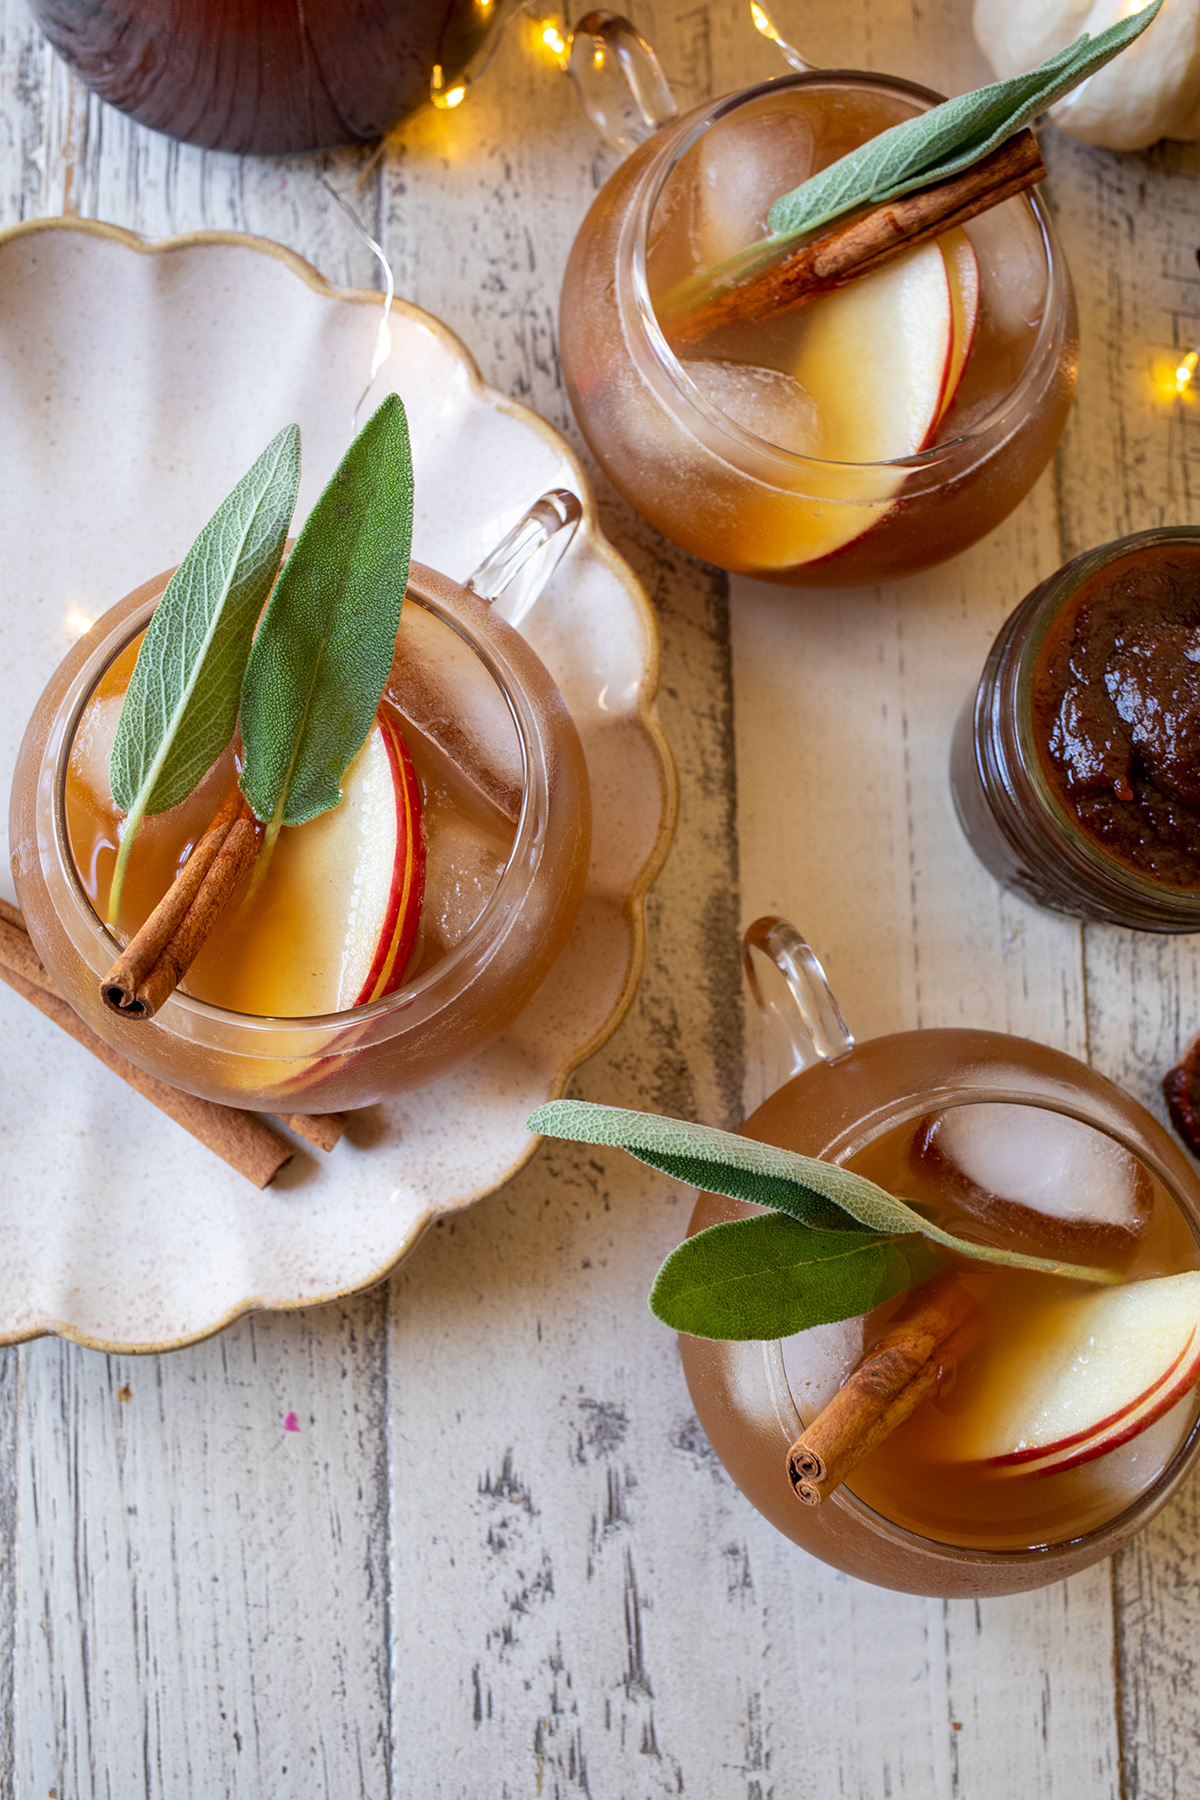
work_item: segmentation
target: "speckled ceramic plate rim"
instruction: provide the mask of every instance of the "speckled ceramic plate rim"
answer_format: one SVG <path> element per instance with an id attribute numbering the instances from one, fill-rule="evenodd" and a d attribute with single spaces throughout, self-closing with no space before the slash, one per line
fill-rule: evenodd
<path id="1" fill-rule="evenodd" d="M 661 655 L 657 618 L 641 583 L 599 529 L 592 485 L 575 452 L 563 437 L 539 415 L 484 383 L 470 351 L 447 326 L 423 309 L 398 297 L 392 305 L 438 337 L 464 368 L 471 391 L 483 402 L 537 431 L 569 465 L 584 512 L 579 527 L 593 555 L 605 564 L 627 590 L 644 626 L 647 655 L 637 694 L 637 718 L 657 757 L 664 795 L 657 841 L 622 902 L 621 911 L 630 931 L 630 952 L 625 981 L 615 1006 L 600 1027 L 579 1047 L 550 1083 L 547 1099 L 560 1097 L 572 1073 L 612 1036 L 630 1008 L 639 985 L 645 957 L 645 898 L 668 854 L 678 820 L 678 781 L 673 758 L 656 712 Z M 46 1320 L 15 1332 L 0 1332 L 0 1346 L 55 1336 L 106 1354 L 159 1354 L 202 1342 L 252 1312 L 297 1310 L 330 1304 L 379 1285 L 389 1277 L 438 1218 L 462 1210 L 502 1187 L 532 1159 L 542 1139 L 532 1134 L 528 1146 L 497 1179 L 450 1202 L 432 1203 L 412 1224 L 393 1254 L 362 1280 L 313 1296 L 269 1302 L 253 1295 L 239 1301 L 216 1320 L 191 1334 L 153 1342 L 116 1342 L 84 1333 L 64 1321 Z M 142 255 L 167 255 L 179 250 L 216 244 L 276 258 L 322 297 L 380 308 L 379 291 L 335 287 L 299 254 L 271 240 L 236 232 L 204 231 L 151 241 L 110 223 L 58 216 L 23 222 L 0 231 L 0 248 L 16 239 L 51 231 L 69 231 L 113 241 Z"/>

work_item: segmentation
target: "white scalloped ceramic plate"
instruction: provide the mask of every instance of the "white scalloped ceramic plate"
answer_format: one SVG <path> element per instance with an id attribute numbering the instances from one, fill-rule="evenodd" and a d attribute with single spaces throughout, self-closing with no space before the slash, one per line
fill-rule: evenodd
<path id="1" fill-rule="evenodd" d="M 5 1174 L 0 1200 L 0 1342 L 55 1332 L 100 1349 L 166 1350 L 211 1333 L 251 1308 L 287 1308 L 325 1301 L 376 1283 L 411 1248 L 428 1222 L 497 1188 L 524 1162 L 533 1146 L 523 1122 L 616 1027 L 637 988 L 643 948 L 643 897 L 668 848 L 676 805 L 670 758 L 653 712 L 659 650 L 654 616 L 636 579 L 600 536 L 585 475 L 565 442 L 533 414 L 484 387 L 464 346 L 426 313 L 397 303 L 390 351 L 367 407 L 394 386 L 408 406 L 418 486 L 414 554 L 460 580 L 546 488 L 573 488 L 586 512 L 574 544 L 523 630 L 551 670 L 578 723 L 592 779 L 595 837 L 589 885 L 579 925 L 559 965 L 515 1026 L 483 1056 L 433 1087 L 361 1114 L 330 1158 L 307 1149 L 261 1194 L 183 1134 L 5 986 L 0 985 L 0 1132 Z M 380 296 L 333 290 L 301 259 L 261 239 L 207 233 L 150 245 L 109 226 L 51 219 L 0 233 L 0 542 L 0 778 L 6 791 L 25 718 L 78 628 L 180 553 L 262 444 L 287 420 L 299 419 L 304 441 L 303 517 L 342 453 L 376 341 Z"/>

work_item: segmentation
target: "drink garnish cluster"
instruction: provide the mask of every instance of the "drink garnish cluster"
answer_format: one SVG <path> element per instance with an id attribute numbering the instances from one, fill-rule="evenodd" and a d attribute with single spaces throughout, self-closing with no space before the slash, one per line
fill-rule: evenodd
<path id="1" fill-rule="evenodd" d="M 280 569 L 300 478 L 300 441 L 295 425 L 280 432 L 208 523 L 172 577 L 150 621 L 123 699 L 110 762 L 112 796 L 126 815 L 108 902 L 110 925 L 118 920 L 129 856 L 144 818 L 172 810 L 195 791 L 238 732 L 237 780 L 166 895 L 101 983 L 105 1003 L 129 1018 L 150 1018 L 184 975 L 253 862 L 252 902 L 283 827 L 306 824 L 339 805 L 346 773 L 376 726 L 399 781 L 406 869 L 379 970 L 373 966 L 356 1003 L 379 997 L 402 976 L 415 938 L 423 881 L 420 799 L 407 750 L 394 724 L 376 719 L 391 667 L 407 581 L 412 531 L 412 464 L 403 404 L 390 394 L 354 440 Z"/>

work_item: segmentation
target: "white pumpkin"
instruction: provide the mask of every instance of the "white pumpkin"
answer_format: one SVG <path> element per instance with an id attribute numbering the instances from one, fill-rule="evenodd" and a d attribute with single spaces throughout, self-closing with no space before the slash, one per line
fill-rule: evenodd
<path id="1" fill-rule="evenodd" d="M 1133 44 L 1054 107 L 1050 115 L 1061 128 L 1082 141 L 1123 150 L 1141 149 L 1164 137 L 1188 140 L 1200 138 L 1200 0 L 1165 0 L 1160 14 Z M 974 27 L 978 42 L 1001 79 L 1027 71 L 1086 32 L 1091 36 L 1142 8 L 1134 0 L 975 0 Z"/>

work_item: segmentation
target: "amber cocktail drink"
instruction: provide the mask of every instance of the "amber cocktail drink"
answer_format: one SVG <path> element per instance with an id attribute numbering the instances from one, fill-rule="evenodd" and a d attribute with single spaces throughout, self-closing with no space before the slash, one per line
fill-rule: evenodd
<path id="1" fill-rule="evenodd" d="M 373 730 L 346 776 L 342 803 L 330 813 L 281 834 L 252 905 L 235 893 L 179 989 L 149 1022 L 126 1022 L 101 1004 L 98 986 L 116 951 L 105 926 L 119 829 L 108 780 L 109 749 L 138 646 L 166 578 L 149 583 L 109 613 L 72 652 L 47 689 L 26 735 L 14 781 L 12 835 L 18 898 L 39 953 L 61 990 L 92 1027 L 126 1055 L 174 1084 L 209 1098 L 260 1110 L 336 1111 L 425 1084 L 487 1046 L 529 1001 L 564 946 L 582 898 L 591 835 L 587 774 L 574 725 L 546 670 L 516 632 L 465 589 L 414 564 L 392 671 Z M 171 881 L 238 776 L 236 742 L 183 803 L 146 821 L 132 852 L 115 925 L 130 937 Z M 405 864 L 402 814 L 408 804 L 420 813 L 420 867 Z"/>
<path id="2" fill-rule="evenodd" d="M 1162 1505 L 1191 1465 L 1199 1448 L 1195 1317 L 1142 1376 L 1133 1346 L 1145 1306 L 1169 1307 L 1180 1286 L 1194 1295 L 1200 1187 L 1188 1162 L 1144 1109 L 1086 1066 L 1050 1048 L 993 1032 L 931 1029 L 838 1046 L 783 1085 L 746 1123 L 745 1134 L 854 1169 L 963 1239 L 1111 1271 L 1120 1280 L 1103 1286 L 951 1256 L 949 1268 L 971 1297 L 965 1321 L 937 1355 L 936 1381 L 924 1399 L 819 1506 L 802 1504 L 788 1475 L 788 1449 L 821 1412 L 869 1347 L 914 1303 L 918 1289 L 862 1317 L 817 1327 L 779 1343 L 681 1340 L 685 1370 L 701 1423 L 739 1486 L 776 1526 L 823 1560 L 878 1584 L 925 1594 L 999 1594 L 1043 1585 L 1111 1553 Z M 702 1195 L 692 1231 L 749 1211 L 737 1201 Z M 1104 1369 L 1111 1402 L 1078 1403 L 1078 1379 L 1090 1366 Z"/>
<path id="3" fill-rule="evenodd" d="M 1065 421 L 1075 378 L 1076 326 L 1069 278 L 1046 211 L 1037 197 L 1015 197 L 874 272 L 783 316 L 725 326 L 697 342 L 679 340 L 679 299 L 704 274 L 762 238 L 772 201 L 876 134 L 928 108 L 937 96 L 903 82 L 859 73 L 819 72 L 772 82 L 698 109 L 644 143 L 610 180 L 585 220 L 572 251 L 562 296 L 561 345 L 568 388 L 584 434 L 608 475 L 638 510 L 678 544 L 726 568 L 797 586 L 853 585 L 907 573 L 953 555 L 991 530 L 1027 492 L 1053 451 Z"/>

